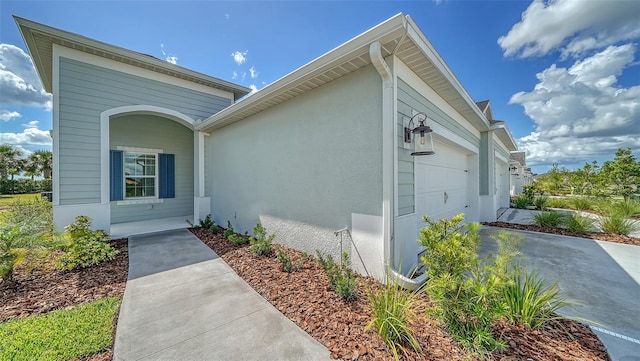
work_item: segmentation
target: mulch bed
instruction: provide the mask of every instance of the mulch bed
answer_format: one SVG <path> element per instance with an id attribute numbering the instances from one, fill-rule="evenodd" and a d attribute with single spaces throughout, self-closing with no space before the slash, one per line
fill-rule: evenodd
<path id="1" fill-rule="evenodd" d="M 287 317 L 329 349 L 332 357 L 348 360 L 380 360 L 393 359 L 391 354 L 381 337 L 371 330 L 365 330 L 370 310 L 365 294 L 366 287 L 373 288 L 380 286 L 374 279 L 360 277 L 360 294 L 357 300 L 349 302 L 344 301 L 331 290 L 323 270 L 309 257 L 300 271 L 293 273 L 284 273 L 275 256 L 258 258 L 249 252 L 247 247 L 233 245 L 222 236 L 203 229 L 190 230 L 227 262 L 243 279 Z M 496 325 L 496 332 L 510 346 L 505 352 L 491 357 L 495 360 L 610 360 L 602 344 L 589 328 L 575 321 L 564 320 L 557 323 L 551 323 L 536 331 L 504 322 Z M 423 355 L 409 352 L 401 357 L 406 360 L 463 360 L 471 358 L 448 334 L 445 329 L 424 313 L 430 304 L 427 294 L 421 294 L 415 306 L 416 318 L 412 320 L 411 325 L 423 349 Z M 303 257 L 300 252 L 282 247 L 294 261 Z"/>
<path id="2" fill-rule="evenodd" d="M 581 233 L 572 232 L 566 229 L 549 227 L 541 227 L 534 225 L 519 224 L 503 222 L 484 222 L 483 225 L 505 228 L 539 232 L 563 235 L 590 239 L 631 245 L 640 246 L 640 239 L 623 235 L 609 234 L 594 232 L 585 234 Z"/>
<path id="3" fill-rule="evenodd" d="M 64 271 L 56 269 L 28 271 L 25 267 L 18 266 L 14 271 L 14 284 L 0 283 L 0 298 L 2 302 L 0 310 L 0 322 L 4 322 L 10 319 L 42 314 L 55 310 L 83 304 L 107 297 L 116 296 L 121 299 L 124 293 L 128 271 L 128 251 L 126 238 L 112 241 L 111 245 L 120 251 L 115 259 L 86 269 L 69 271 Z M 112 360 L 112 350 L 107 350 L 82 360 L 101 361 Z"/>

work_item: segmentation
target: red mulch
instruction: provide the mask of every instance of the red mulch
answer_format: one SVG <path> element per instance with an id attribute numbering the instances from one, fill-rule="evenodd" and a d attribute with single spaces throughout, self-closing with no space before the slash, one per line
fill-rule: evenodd
<path id="1" fill-rule="evenodd" d="M 58 309 L 86 303 L 107 297 L 115 296 L 123 298 L 128 271 L 128 251 L 126 239 L 111 241 L 111 245 L 120 251 L 115 259 L 86 269 L 69 271 L 64 271 L 56 269 L 29 271 L 25 268 L 20 266 L 15 269 L 13 285 L 5 282 L 0 283 L 0 298 L 2 302 L 0 310 L 0 322 L 4 322 L 10 319 L 46 313 Z M 112 350 L 108 350 L 86 358 L 82 360 L 101 361 L 112 360 Z"/>
<path id="2" fill-rule="evenodd" d="M 364 293 L 365 287 L 377 287 L 378 283 L 373 279 L 360 277 L 360 294 L 357 300 L 350 302 L 343 301 L 330 289 L 323 270 L 309 257 L 300 271 L 295 273 L 284 273 L 275 256 L 258 258 L 249 252 L 247 246 L 234 246 L 222 236 L 203 229 L 192 229 L 192 232 L 224 259 L 245 281 L 286 316 L 329 349 L 332 357 L 353 360 L 381 360 L 392 359 L 392 355 L 381 337 L 374 332 L 364 330 L 369 318 L 369 306 Z M 537 331 L 502 322 L 496 326 L 497 332 L 510 347 L 503 353 L 492 356 L 496 360 L 610 360 L 602 344 L 589 328 L 575 321 L 564 320 L 559 323 L 550 324 Z M 426 315 L 425 310 L 430 306 L 427 294 L 421 294 L 415 306 L 416 318 L 410 323 L 423 349 L 423 354 L 419 355 L 411 351 L 401 357 L 406 360 L 463 360 L 471 358 L 447 333 L 436 321 Z M 282 247 L 295 261 L 303 256 L 300 252 Z"/>
<path id="3" fill-rule="evenodd" d="M 541 227 L 534 225 L 519 224 L 503 222 L 484 222 L 483 225 L 497 227 L 531 231 L 555 234 L 591 239 L 603 241 L 619 243 L 640 246 L 640 239 L 623 235 L 609 234 L 594 232 L 585 234 L 581 233 L 572 232 L 566 229 L 549 227 Z"/>

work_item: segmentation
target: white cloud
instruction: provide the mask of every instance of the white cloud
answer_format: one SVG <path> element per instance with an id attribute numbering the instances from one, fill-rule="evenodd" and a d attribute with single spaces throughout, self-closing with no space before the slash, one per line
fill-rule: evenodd
<path id="1" fill-rule="evenodd" d="M 246 62 L 246 55 L 248 54 L 248 50 L 247 50 L 243 52 L 237 51 L 233 52 L 231 55 L 238 66 Z"/>
<path id="2" fill-rule="evenodd" d="M 253 66 L 249 69 L 251 78 L 254 79 L 258 77 L 259 76 L 259 72 L 256 70 L 254 66 Z"/>
<path id="3" fill-rule="evenodd" d="M 630 148 L 635 149 L 640 148 L 640 84 L 625 88 L 617 86 L 617 79 L 624 69 L 634 62 L 635 45 L 627 44 L 620 46 L 611 46 L 592 56 L 576 62 L 569 68 L 558 67 L 554 64 L 537 74 L 538 82 L 532 91 L 515 93 L 510 99 L 510 103 L 523 105 L 526 114 L 536 123 L 536 131 L 519 139 L 519 146 L 528 152 L 528 158 L 532 160 L 532 164 L 569 159 L 593 159 L 594 154 L 613 154 L 617 148 Z"/>
<path id="4" fill-rule="evenodd" d="M 50 94 L 46 93 L 43 89 L 32 62 L 31 57 L 20 48 L 10 44 L 0 44 L 0 103 L 4 104 L 17 105 L 39 106 L 50 110 L 52 105 L 51 100 L 52 98 Z"/>
<path id="5" fill-rule="evenodd" d="M 39 122 L 34 120 L 24 125 L 25 129 L 20 133 L 0 133 L 0 143 L 4 144 L 8 144 L 16 146 L 43 145 L 51 145 L 52 141 L 48 130 L 42 130 L 38 128 Z"/>
<path id="6" fill-rule="evenodd" d="M 0 120 L 4 121 L 8 121 L 15 118 L 18 118 L 22 116 L 19 112 L 13 111 L 4 110 L 0 110 Z"/>
<path id="7" fill-rule="evenodd" d="M 169 54 L 165 52 L 163 43 L 161 43 L 161 51 L 164 57 L 165 57 L 165 61 L 175 65 L 178 63 L 178 57 L 174 54 Z"/>
<path id="8" fill-rule="evenodd" d="M 250 94 L 253 94 L 257 92 L 258 90 L 257 86 L 253 84 L 252 83 L 249 87 L 251 90 Z"/>
<path id="9" fill-rule="evenodd" d="M 225 12 L 225 17 L 228 21 L 230 18 L 230 14 L 226 13 Z"/>
<path id="10" fill-rule="evenodd" d="M 522 14 L 520 22 L 516 23 L 505 36 L 501 36 L 498 40 L 498 44 L 502 47 L 505 56 L 517 55 L 523 57 L 542 56 L 556 49 L 560 50 L 563 58 L 571 56 L 579 56 L 590 50 L 599 49 L 621 42 L 640 37 L 640 23 L 638 16 L 640 12 L 640 1 L 613 0 L 609 1 L 557 0 L 546 1 L 540 0 L 534 0 Z"/>
<path id="11" fill-rule="evenodd" d="M 234 80 L 238 78 L 238 73 L 235 71 L 233 71 L 232 74 L 232 80 Z"/>

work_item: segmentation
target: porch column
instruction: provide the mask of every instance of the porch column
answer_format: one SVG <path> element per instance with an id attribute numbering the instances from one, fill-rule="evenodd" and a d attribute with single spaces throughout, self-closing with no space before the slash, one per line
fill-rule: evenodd
<path id="1" fill-rule="evenodd" d="M 204 219 L 211 211 L 210 197 L 205 197 L 205 159 L 204 148 L 205 136 L 209 136 L 209 133 L 197 131 L 194 131 L 194 212 L 194 223 L 198 223 L 199 219 Z"/>

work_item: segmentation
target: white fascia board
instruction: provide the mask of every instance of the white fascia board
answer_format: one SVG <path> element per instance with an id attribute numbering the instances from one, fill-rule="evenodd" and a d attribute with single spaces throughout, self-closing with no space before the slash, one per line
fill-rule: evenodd
<path id="1" fill-rule="evenodd" d="M 460 125 L 473 134 L 478 138 L 480 138 L 480 131 L 472 124 L 456 109 L 438 94 L 430 85 L 426 83 L 412 71 L 409 67 L 396 57 L 394 65 L 397 76 L 408 84 L 408 85 L 417 90 L 437 107 L 456 121 Z"/>
<path id="2" fill-rule="evenodd" d="M 495 121 L 491 126 L 491 130 L 495 131 L 502 142 L 507 148 L 508 151 L 517 151 L 518 149 L 517 144 L 510 131 L 507 125 L 504 121 Z"/>
<path id="3" fill-rule="evenodd" d="M 163 74 L 153 71 L 126 64 L 76 50 L 53 43 L 54 55 L 54 60 L 60 57 L 67 58 L 108 69 L 128 74 L 169 84 L 228 99 L 233 103 L 234 97 L 233 93 L 191 82 L 186 80 Z"/>
<path id="4" fill-rule="evenodd" d="M 408 35 L 422 51 L 428 59 L 430 59 L 433 63 L 468 104 L 469 106 L 483 123 L 486 125 L 485 129 L 480 129 L 482 132 L 488 130 L 490 126 L 489 122 L 484 114 L 480 110 L 476 104 L 444 61 L 432 45 L 426 38 L 424 34 L 408 14 L 406 18 L 408 22 Z"/>
<path id="5" fill-rule="evenodd" d="M 399 29 L 403 29 L 405 25 L 405 18 L 403 14 L 399 13 L 393 17 L 317 58 L 279 79 L 243 100 L 213 115 L 196 126 L 196 130 L 207 130 L 231 115 L 238 113 L 254 105 L 273 98 L 328 70 L 337 64 L 345 61 L 350 55 L 357 54 L 367 54 L 369 45 L 374 42 Z"/>

